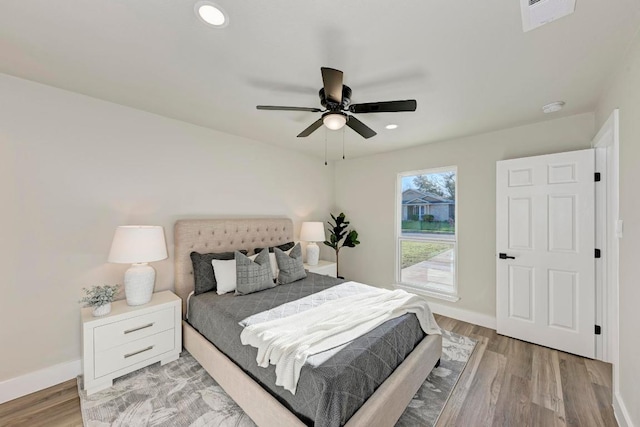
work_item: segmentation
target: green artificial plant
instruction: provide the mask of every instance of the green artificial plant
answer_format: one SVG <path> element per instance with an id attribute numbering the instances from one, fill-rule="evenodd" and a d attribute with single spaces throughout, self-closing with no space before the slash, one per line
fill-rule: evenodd
<path id="1" fill-rule="evenodd" d="M 83 288 L 85 295 L 79 302 L 85 304 L 85 307 L 99 307 L 113 302 L 119 291 L 120 285 L 114 285 L 94 286 L 90 288 Z"/>
<path id="2" fill-rule="evenodd" d="M 334 223 L 328 222 L 329 226 L 328 230 L 330 234 L 330 238 L 328 241 L 324 241 L 324 244 L 334 249 L 336 253 L 336 266 L 337 276 L 340 277 L 339 272 L 339 252 L 342 247 L 354 247 L 359 244 L 358 235 L 357 231 L 353 229 L 348 230 L 349 223 L 346 219 L 344 213 L 340 213 L 337 217 L 331 214 Z"/>

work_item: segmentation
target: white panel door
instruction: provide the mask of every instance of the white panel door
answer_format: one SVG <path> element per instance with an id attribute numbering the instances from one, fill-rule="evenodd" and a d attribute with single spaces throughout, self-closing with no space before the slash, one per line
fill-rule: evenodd
<path id="1" fill-rule="evenodd" d="M 497 333 L 591 358 L 595 356 L 595 272 L 594 253 L 595 249 L 594 194 L 594 149 L 502 161 L 497 164 Z"/>

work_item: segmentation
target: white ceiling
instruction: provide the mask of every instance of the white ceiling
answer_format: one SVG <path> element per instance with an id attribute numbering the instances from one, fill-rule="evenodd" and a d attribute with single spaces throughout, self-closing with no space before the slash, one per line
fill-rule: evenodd
<path id="1" fill-rule="evenodd" d="M 621 60 L 640 23 L 640 2 L 633 0 L 578 0 L 576 13 L 528 33 L 522 31 L 519 2 L 515 0 L 389 0 L 279 0 L 261 1 L 215 0 L 230 15 L 230 24 L 222 30 L 205 26 L 194 14 L 195 0 L 1 0 L 0 5 L 0 72 L 39 82 L 322 157 L 326 137 L 331 159 L 341 157 L 343 135 L 349 158 L 578 113 L 592 111 L 607 78 Z M 317 92 L 322 85 L 320 66 L 343 69 L 346 83 L 353 89 L 353 103 L 415 98 L 419 104 L 416 113 L 361 114 L 357 117 L 379 133 L 367 141 L 349 129 L 332 132 L 323 127 L 306 139 L 295 136 L 320 116 L 316 113 L 257 111 L 256 104 L 320 107 Z M 567 101 L 566 109 L 550 117 L 541 113 L 541 105 L 558 100 Z M 400 128 L 391 132 L 383 126 L 396 122 Z"/>

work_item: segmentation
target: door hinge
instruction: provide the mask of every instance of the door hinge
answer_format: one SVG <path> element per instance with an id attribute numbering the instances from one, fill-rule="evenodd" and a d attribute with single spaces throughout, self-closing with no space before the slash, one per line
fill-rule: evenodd
<path id="1" fill-rule="evenodd" d="M 597 172 L 594 174 L 594 178 L 595 182 L 600 182 L 601 180 L 601 173 Z"/>
<path id="2" fill-rule="evenodd" d="M 601 258 L 601 250 L 599 249 L 595 249 L 595 258 Z"/>
<path id="3" fill-rule="evenodd" d="M 601 335 L 601 326 L 599 325 L 595 325 L 595 334 L 597 335 Z"/>

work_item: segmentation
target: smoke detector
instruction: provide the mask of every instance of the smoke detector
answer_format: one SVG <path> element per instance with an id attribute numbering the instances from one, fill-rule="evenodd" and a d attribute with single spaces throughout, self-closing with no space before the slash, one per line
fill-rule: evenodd
<path id="1" fill-rule="evenodd" d="M 542 107 L 542 111 L 546 114 L 557 112 L 561 110 L 565 105 L 565 101 L 557 101 L 545 105 Z"/>
<path id="2" fill-rule="evenodd" d="M 576 0 L 520 0 L 524 33 L 534 29 L 563 17 L 574 13 L 575 9 Z"/>

